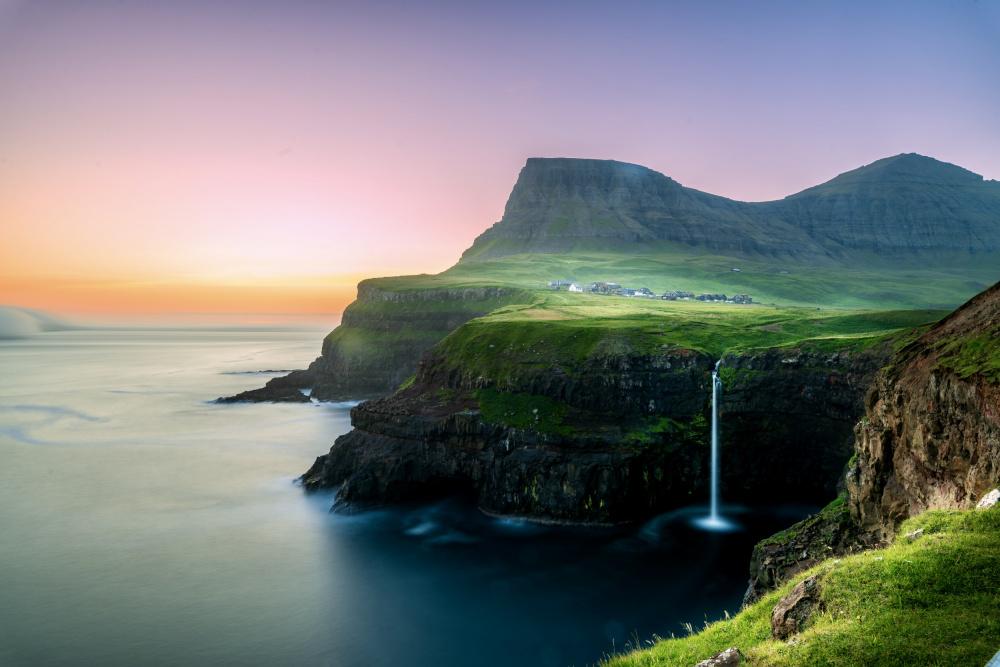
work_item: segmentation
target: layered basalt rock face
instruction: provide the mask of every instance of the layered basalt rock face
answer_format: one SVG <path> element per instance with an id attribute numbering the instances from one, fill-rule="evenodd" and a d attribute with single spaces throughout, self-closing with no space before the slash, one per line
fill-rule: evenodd
<path id="1" fill-rule="evenodd" d="M 888 367 L 878 374 L 866 401 L 867 419 L 857 427 L 857 460 L 846 477 L 852 515 L 861 527 L 891 539 L 902 520 L 928 509 L 968 509 L 1000 482 L 1000 282 L 974 298 L 930 329 L 926 334 L 900 351 Z"/>
<path id="2" fill-rule="evenodd" d="M 832 263 L 836 257 L 760 204 L 740 202 L 686 188 L 669 177 L 642 166 L 614 161 L 564 158 L 530 158 L 522 170 L 507 202 L 503 218 L 481 234 L 464 254 L 461 261 L 481 261 L 518 253 L 554 253 L 571 251 L 578 242 L 596 238 L 612 249 L 616 243 L 644 243 L 655 240 L 680 243 L 728 255 L 753 254 L 787 258 L 799 255 Z"/>
<path id="3" fill-rule="evenodd" d="M 754 354 L 724 356 L 720 373 L 723 380 L 722 427 L 726 472 L 729 494 L 754 499 L 772 483 L 782 490 L 770 497 L 821 503 L 836 495 L 838 481 L 853 450 L 853 428 L 863 413 L 863 398 L 879 368 L 886 363 L 892 353 L 891 341 L 887 341 L 858 353 L 849 348 L 833 353 L 818 352 L 809 343 L 797 349 L 774 349 Z M 734 456 L 729 452 L 746 452 Z"/>
<path id="4" fill-rule="evenodd" d="M 793 224 L 810 238 L 827 247 L 834 245 L 853 253 L 873 253 L 884 259 L 922 262 L 927 266 L 949 267 L 984 260 L 991 261 L 1000 247 L 1000 182 L 985 180 L 979 175 L 958 166 L 915 154 L 900 154 L 840 175 L 829 181 L 772 203 L 776 216 Z"/>
<path id="5" fill-rule="evenodd" d="M 713 361 L 707 356 L 681 351 L 663 357 L 594 360 L 591 371 L 572 378 L 564 374 L 540 374 L 517 389 L 539 396 L 560 396 L 569 409 L 563 432 L 548 432 L 487 422 L 479 411 L 476 390 L 489 388 L 490 382 L 450 366 L 432 350 L 422 357 L 414 385 L 389 397 L 366 402 L 351 410 L 353 431 L 337 439 L 329 454 L 320 458 L 304 478 L 306 489 L 339 488 L 337 500 L 339 506 L 371 506 L 462 485 L 477 492 L 481 509 L 490 513 L 569 523 L 618 523 L 631 520 L 638 512 L 671 496 L 685 496 L 701 488 L 702 452 L 672 448 L 652 457 L 629 441 L 623 425 L 655 399 L 668 413 L 683 416 L 705 412 L 707 395 L 703 390 Z M 660 478 L 662 498 L 651 492 L 639 493 L 644 472 L 646 480 Z"/>
<path id="6" fill-rule="evenodd" d="M 480 375 L 454 366 L 431 350 L 422 357 L 414 385 L 390 397 L 363 403 L 352 410 L 353 431 L 345 435 L 303 476 L 307 489 L 337 488 L 339 507 L 371 506 L 462 485 L 478 494 L 479 507 L 488 513 L 557 522 L 620 523 L 704 499 L 708 491 L 710 380 L 715 358 L 678 348 L 655 355 L 591 357 L 578 372 L 524 374 L 508 392 L 546 398 L 566 407 L 559 429 L 517 428 L 484 419 L 477 396 L 492 383 Z M 758 502 L 791 498 L 820 501 L 832 491 L 849 455 L 848 444 L 869 378 L 888 354 L 885 346 L 856 353 L 823 354 L 809 349 L 725 357 L 731 373 L 721 406 L 723 421 L 722 490 L 726 500 Z"/>

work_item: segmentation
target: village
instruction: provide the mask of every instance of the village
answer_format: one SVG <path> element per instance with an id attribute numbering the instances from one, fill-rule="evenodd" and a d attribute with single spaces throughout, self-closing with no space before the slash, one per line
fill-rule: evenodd
<path id="1" fill-rule="evenodd" d="M 597 282 L 583 285 L 570 281 L 549 281 L 547 285 L 555 290 L 566 290 L 572 292 L 588 293 L 622 297 L 656 299 L 669 301 L 684 300 L 691 300 L 707 302 L 719 302 L 741 304 L 753 304 L 752 298 L 746 294 L 738 294 L 728 298 L 725 294 L 702 293 L 697 295 L 689 291 L 667 291 L 661 294 L 656 294 L 645 287 L 636 288 L 624 287 L 615 283 L 607 282 Z"/>

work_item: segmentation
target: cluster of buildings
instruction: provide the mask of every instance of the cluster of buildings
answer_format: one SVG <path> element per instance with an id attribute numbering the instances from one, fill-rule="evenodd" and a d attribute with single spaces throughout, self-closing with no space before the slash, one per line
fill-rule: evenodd
<path id="1" fill-rule="evenodd" d="M 695 300 L 744 304 L 749 304 L 753 302 L 750 296 L 745 294 L 739 294 L 729 298 L 724 294 L 712 294 L 704 293 L 694 298 Z"/>
<path id="2" fill-rule="evenodd" d="M 654 293 L 646 287 L 634 288 L 626 287 L 610 282 L 597 282 L 582 285 L 571 281 L 549 281 L 548 286 L 556 290 L 566 290 L 572 292 L 581 292 L 624 297 L 660 299 L 669 301 L 680 300 L 691 300 L 748 304 L 754 303 L 748 294 L 740 294 L 729 298 L 723 294 L 715 294 L 703 293 L 696 296 L 693 292 L 685 291 L 668 291 L 659 295 Z"/>

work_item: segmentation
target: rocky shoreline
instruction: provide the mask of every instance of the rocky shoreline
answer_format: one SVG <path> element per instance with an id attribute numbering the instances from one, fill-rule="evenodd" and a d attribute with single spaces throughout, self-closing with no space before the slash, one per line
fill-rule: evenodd
<path id="1" fill-rule="evenodd" d="M 245 391 L 229 397 L 221 397 L 215 400 L 216 403 L 267 402 L 310 402 L 310 396 L 303 393 L 301 389 L 311 389 L 316 379 L 316 372 L 310 367 L 309 369 L 292 371 L 286 375 L 270 379 L 263 388 Z"/>

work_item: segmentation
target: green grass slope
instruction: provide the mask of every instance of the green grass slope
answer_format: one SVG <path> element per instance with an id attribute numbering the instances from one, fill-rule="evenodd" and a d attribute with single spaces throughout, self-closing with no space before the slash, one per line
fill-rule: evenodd
<path id="1" fill-rule="evenodd" d="M 923 534 L 913 539 L 899 537 L 891 547 L 821 563 L 731 618 L 706 625 L 699 632 L 683 637 L 657 641 L 602 662 L 607 667 L 689 666 L 730 647 L 737 647 L 745 657 L 742 664 L 780 667 L 830 665 L 887 667 L 921 665 L 952 666 L 983 666 L 1000 647 L 1000 505 L 987 510 L 955 511 L 929 511 L 904 523 L 901 534 L 923 528 Z M 811 627 L 785 642 L 770 639 L 770 615 L 774 606 L 798 582 L 814 574 L 819 576 L 823 609 L 813 617 Z"/>
<path id="2" fill-rule="evenodd" d="M 538 290 L 532 303 L 509 305 L 466 323 L 439 342 L 429 353 L 440 359 L 443 367 L 491 387 L 476 394 L 480 410 L 488 421 L 502 422 L 515 427 L 531 426 L 543 432 L 567 432 L 562 421 L 567 410 L 543 397 L 521 392 L 548 374 L 561 373 L 578 378 L 592 361 L 613 357 L 654 356 L 684 349 L 719 356 L 769 348 L 803 346 L 820 352 L 860 352 L 892 335 L 899 346 L 919 335 L 924 325 L 940 319 L 947 311 L 911 310 L 856 311 L 833 309 L 824 310 L 684 301 L 673 302 Z M 544 419 L 538 422 L 515 423 L 509 415 L 530 415 L 535 408 Z M 656 427 L 652 424 L 630 424 L 632 428 Z"/>
<path id="3" fill-rule="evenodd" d="M 373 355 L 389 355 L 393 344 L 429 341 L 428 347 L 442 338 L 459 324 L 450 325 L 452 321 L 464 321 L 473 316 L 492 311 L 518 301 L 532 300 L 532 295 L 519 290 L 504 298 L 473 299 L 451 298 L 408 298 L 429 290 L 446 289 L 458 292 L 466 288 L 489 287 L 503 287 L 496 282 L 486 281 L 476 283 L 468 281 L 442 280 L 435 276 L 404 276 L 400 277 L 373 279 L 364 282 L 386 291 L 401 293 L 405 297 L 397 301 L 383 300 L 357 300 L 348 305 L 342 320 L 350 325 L 339 327 L 326 336 L 326 341 L 337 344 L 342 355 L 356 357 L 360 362 Z"/>
<path id="4" fill-rule="evenodd" d="M 647 287 L 658 294 L 668 290 L 732 294 L 747 293 L 759 302 L 788 305 L 853 308 L 924 308 L 953 309 L 996 281 L 999 276 L 995 267 L 973 268 L 958 266 L 950 270 L 889 269 L 874 265 L 862 267 L 814 267 L 737 259 L 699 252 L 692 254 L 664 243 L 649 243 L 628 253 L 589 247 L 582 241 L 577 248 L 562 254 L 520 254 L 487 261 L 461 263 L 434 277 L 422 277 L 415 284 L 471 284 L 490 281 L 525 287 L 537 287 L 551 280 L 571 280 L 584 284 L 599 281 L 609 281 L 631 287 Z"/>
<path id="5" fill-rule="evenodd" d="M 941 319 L 948 311 L 923 309 L 862 311 L 839 309 L 800 308 L 627 298 L 540 290 L 534 303 L 506 306 L 467 323 L 445 338 L 436 349 L 452 363 L 502 375 L 503 369 L 511 367 L 506 358 L 516 358 L 518 365 L 573 366 L 589 357 L 619 348 L 634 354 L 653 354 L 665 348 L 679 347 L 718 356 L 757 349 L 808 344 L 821 349 L 839 349 L 853 345 L 866 345 L 888 334 Z"/>

